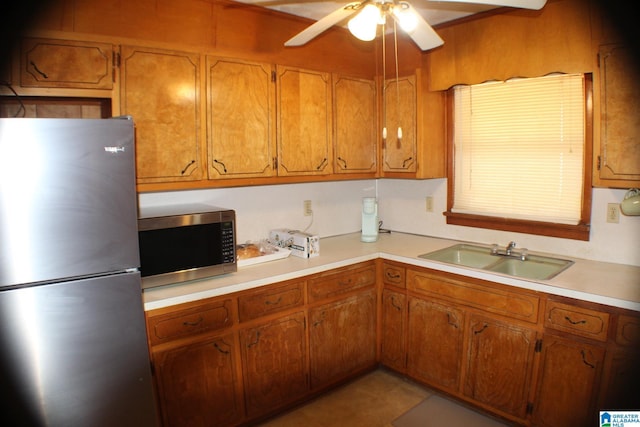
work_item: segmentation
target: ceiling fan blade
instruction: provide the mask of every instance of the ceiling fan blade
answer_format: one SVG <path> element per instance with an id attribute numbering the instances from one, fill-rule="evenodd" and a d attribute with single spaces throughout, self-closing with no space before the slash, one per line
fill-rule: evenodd
<path id="1" fill-rule="evenodd" d="M 356 2 L 350 3 L 332 12 L 319 20 L 284 43 L 285 46 L 298 46 L 303 45 L 329 28 L 334 25 L 360 10 L 359 6 L 368 1 L 366 0 L 363 2 Z"/>
<path id="2" fill-rule="evenodd" d="M 408 2 L 401 2 L 404 8 L 406 8 L 408 12 L 414 14 L 416 19 L 416 25 L 415 29 L 409 31 L 405 30 L 406 32 L 419 47 L 423 51 L 435 48 L 444 44 L 444 42 L 431 26 L 427 22 Z M 394 14 L 392 14 L 394 20 L 399 24 L 401 24 L 400 18 Z"/>
<path id="3" fill-rule="evenodd" d="M 539 10 L 545 5 L 547 0 L 440 0 L 438 1 L 454 2 L 471 3 L 501 6 L 519 8 L 530 9 L 535 10 Z"/>

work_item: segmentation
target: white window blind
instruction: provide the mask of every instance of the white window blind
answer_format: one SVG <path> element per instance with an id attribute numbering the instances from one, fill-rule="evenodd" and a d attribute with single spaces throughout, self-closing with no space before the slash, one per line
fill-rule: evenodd
<path id="1" fill-rule="evenodd" d="M 454 88 L 455 97 L 454 158 L 454 197 L 453 212 L 578 225 L 581 214 L 584 167 L 585 123 L 584 76 L 580 74 L 563 74 L 537 78 L 515 79 L 504 82 L 494 82 Z"/>

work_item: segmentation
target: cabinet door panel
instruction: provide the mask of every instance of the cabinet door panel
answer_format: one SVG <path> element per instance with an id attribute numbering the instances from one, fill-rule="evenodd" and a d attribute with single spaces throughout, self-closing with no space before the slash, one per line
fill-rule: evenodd
<path id="1" fill-rule="evenodd" d="M 541 426 L 586 426 L 591 426 L 597 418 L 597 414 L 594 408 L 594 403 L 604 358 L 604 348 L 558 337 L 546 335 L 543 341 L 541 366 L 539 376 L 536 403 L 534 407 L 534 424 Z"/>
<path id="2" fill-rule="evenodd" d="M 475 315 L 470 320 L 469 334 L 470 340 L 467 364 L 467 373 L 464 388 L 464 394 L 480 402 L 490 405 L 500 411 L 511 414 L 523 419 L 526 415 L 526 410 L 531 380 L 531 373 L 536 342 L 536 332 L 532 330 L 499 321 L 486 317 Z"/>
<path id="3" fill-rule="evenodd" d="M 175 427 L 201 427 L 217 425 L 232 425 L 242 417 L 241 397 L 237 391 L 235 384 L 237 383 L 232 334 L 172 349 L 153 353 L 156 380 L 164 425 Z"/>
<path id="4" fill-rule="evenodd" d="M 397 80 L 386 80 L 383 94 L 385 99 L 382 126 L 387 128 L 387 137 L 384 143 L 383 160 L 383 172 L 416 172 L 417 168 L 417 89 L 415 76 L 401 78 Z M 398 137 L 398 127 L 402 132 L 401 138 Z"/>
<path id="5" fill-rule="evenodd" d="M 310 360 L 311 386 L 315 388 L 340 380 L 363 369 L 374 365 L 376 357 L 376 300 L 375 291 L 373 290 L 333 303 L 323 305 L 311 309 L 309 314 L 310 322 Z"/>
<path id="6" fill-rule="evenodd" d="M 332 139 L 331 90 L 329 74 L 286 67 L 278 67 L 277 76 L 278 143 L 279 155 L 278 174 L 283 175 L 323 175 L 332 173 L 333 160 L 331 155 Z"/>
<path id="7" fill-rule="evenodd" d="M 209 178 L 234 178 L 265 176 L 275 175 L 274 163 L 275 151 L 275 86 L 272 80 L 272 66 L 267 64 L 244 62 L 226 59 L 207 57 L 208 81 L 208 124 L 209 128 L 208 141 L 208 170 Z"/>
<path id="8" fill-rule="evenodd" d="M 381 361 L 383 364 L 399 371 L 404 371 L 406 364 L 406 346 L 405 337 L 407 308 L 406 303 L 407 297 L 403 294 L 385 289 L 382 296 L 382 321 L 381 344 Z"/>
<path id="9" fill-rule="evenodd" d="M 304 313 L 297 313 L 241 332 L 240 338 L 241 344 L 247 413 L 250 417 L 265 413 L 297 398 L 304 394 L 308 388 L 306 365 L 305 322 Z"/>
<path id="10" fill-rule="evenodd" d="M 89 89 L 112 89 L 113 85 L 112 72 L 113 46 L 109 44 L 77 41 L 45 39 L 25 38 L 22 43 L 21 86 L 28 87 L 68 88 Z"/>
<path id="11" fill-rule="evenodd" d="M 334 81 L 334 107 L 333 112 L 335 127 L 335 137 L 334 141 L 336 156 L 335 173 L 375 172 L 377 163 L 376 136 L 376 93 L 375 82 L 371 80 L 357 79 L 344 76 L 335 76 Z"/>
<path id="12" fill-rule="evenodd" d="M 122 46 L 122 82 L 121 105 L 123 114 L 132 116 L 136 126 L 136 149 L 137 177 L 139 183 L 164 182 L 199 180 L 203 175 L 200 152 L 201 147 L 200 64 L 199 55 L 175 51 L 166 51 L 155 49 Z"/>
<path id="13" fill-rule="evenodd" d="M 454 392 L 458 390 L 463 349 L 463 342 L 465 318 L 464 312 L 449 305 L 445 305 L 416 298 L 410 298 L 409 305 L 408 340 L 409 345 L 408 354 L 408 369 L 411 376 L 428 383 Z"/>

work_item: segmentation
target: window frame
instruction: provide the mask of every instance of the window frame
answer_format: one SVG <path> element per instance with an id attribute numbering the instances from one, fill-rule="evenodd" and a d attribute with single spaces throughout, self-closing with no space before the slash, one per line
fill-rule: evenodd
<path id="1" fill-rule="evenodd" d="M 580 221 L 576 225 L 498 217 L 452 212 L 455 193 L 454 164 L 454 89 L 450 88 L 446 93 L 447 137 L 447 209 L 444 213 L 447 224 L 506 231 L 571 239 L 576 240 L 588 241 L 590 236 L 590 227 L 592 196 L 593 129 L 593 73 L 584 73 L 585 107 L 585 129 L 584 168 L 582 194 L 582 203 Z"/>

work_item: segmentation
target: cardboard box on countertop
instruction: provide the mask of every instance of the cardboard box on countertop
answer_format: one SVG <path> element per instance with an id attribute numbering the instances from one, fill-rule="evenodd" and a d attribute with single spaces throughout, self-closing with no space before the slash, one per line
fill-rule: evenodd
<path id="1" fill-rule="evenodd" d="M 320 242 L 318 236 L 296 230 L 292 230 L 284 228 L 271 230 L 269 238 L 270 243 L 280 247 L 284 247 L 290 249 L 292 255 L 303 258 L 311 258 L 319 255 L 320 251 Z"/>

